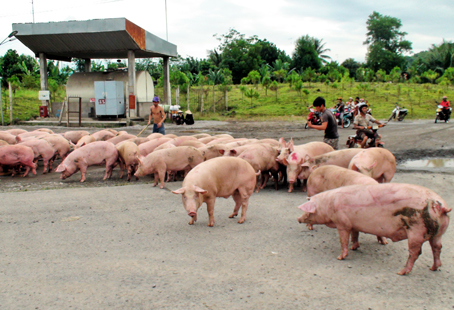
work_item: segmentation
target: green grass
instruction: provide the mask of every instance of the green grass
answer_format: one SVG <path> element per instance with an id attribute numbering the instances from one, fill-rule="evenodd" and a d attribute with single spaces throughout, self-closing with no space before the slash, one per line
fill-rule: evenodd
<path id="1" fill-rule="evenodd" d="M 23 88 L 17 90 L 13 95 L 13 119 L 15 122 L 23 120 L 28 120 L 33 119 L 39 116 L 39 108 L 42 104 L 40 100 L 38 100 L 38 94 L 39 90 L 35 89 L 27 89 Z M 3 112 L 4 120 L 5 124 L 10 124 L 10 104 L 9 93 L 8 89 L 2 89 L 1 95 L 2 93 Z M 63 87 L 57 91 L 56 98 L 59 102 L 62 102 L 64 98 L 64 89 Z"/>
<path id="2" fill-rule="evenodd" d="M 328 107 L 335 105 L 337 96 L 342 96 L 345 102 L 349 98 L 358 96 L 367 99 L 371 107 L 374 117 L 382 119 L 389 117 L 396 102 L 409 110 L 408 119 L 430 119 L 434 117 L 437 104 L 445 94 L 449 98 L 454 98 L 454 88 L 432 84 L 399 84 L 377 83 L 356 83 L 342 85 L 336 82 L 337 88 L 320 83 L 305 83 L 304 87 L 308 90 L 309 94 L 302 97 L 287 84 L 280 84 L 277 97 L 275 92 L 270 90 L 265 95 L 265 90 L 259 85 L 257 90 L 261 96 L 257 99 L 253 99 L 251 108 L 251 99 L 242 95 L 239 85 L 233 85 L 231 90 L 228 94 L 228 103 L 229 111 L 226 110 L 222 92 L 216 90 L 214 95 L 216 112 L 213 112 L 213 97 L 212 86 L 205 86 L 204 99 L 204 112 L 200 113 L 200 87 L 192 87 L 189 94 L 189 108 L 194 114 L 195 119 L 214 120 L 300 120 L 306 117 L 308 112 L 306 106 L 311 104 L 316 97 L 321 96 L 325 98 Z M 13 98 L 13 120 L 28 120 L 39 116 L 39 107 L 41 103 L 38 99 L 38 90 L 18 89 Z M 3 89 L 2 93 L 4 117 L 6 123 L 9 123 L 9 103 L 8 90 Z M 187 107 L 187 94 L 180 93 L 180 102 L 183 112 Z M 64 96 L 64 87 L 57 92 L 56 101 L 62 103 Z M 156 88 L 155 93 L 161 97 L 163 93 L 162 88 Z M 172 103 L 175 104 L 175 93 L 172 89 Z M 252 85 L 247 85 L 248 88 L 256 88 Z"/>

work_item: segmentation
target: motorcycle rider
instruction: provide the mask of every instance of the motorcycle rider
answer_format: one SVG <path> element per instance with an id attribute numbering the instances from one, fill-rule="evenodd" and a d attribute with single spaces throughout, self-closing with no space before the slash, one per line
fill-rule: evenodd
<path id="1" fill-rule="evenodd" d="M 381 136 L 376 131 L 375 133 L 371 130 L 367 129 L 371 122 L 375 123 L 379 125 L 386 125 L 376 120 L 369 114 L 367 112 L 368 106 L 364 103 L 360 103 L 358 106 L 358 111 L 359 111 L 358 115 L 354 118 L 354 129 L 357 129 L 357 136 L 363 139 L 361 143 L 361 148 L 365 148 L 364 147 L 368 139 L 375 139 L 375 146 L 377 146 Z"/>
<path id="2" fill-rule="evenodd" d="M 344 102 L 342 101 L 342 97 L 339 97 L 337 98 L 338 102 L 335 107 L 336 108 L 338 113 L 339 113 L 339 117 L 341 122 L 341 128 L 343 128 L 343 118 L 344 114 L 345 106 Z"/>
<path id="3" fill-rule="evenodd" d="M 443 108 L 442 107 L 442 112 L 444 113 L 446 121 L 446 123 L 449 123 L 450 116 L 451 114 L 450 107 L 450 103 L 447 99 L 447 96 L 443 96 L 442 101 L 441 100 L 440 104 Z"/>

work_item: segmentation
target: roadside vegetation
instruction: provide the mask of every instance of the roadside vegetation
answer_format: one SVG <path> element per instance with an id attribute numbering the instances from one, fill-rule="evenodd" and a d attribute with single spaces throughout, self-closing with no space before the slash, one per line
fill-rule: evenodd
<path id="1" fill-rule="evenodd" d="M 307 116 L 307 108 L 317 96 L 323 96 L 327 101 L 328 107 L 333 106 L 340 95 L 346 102 L 349 97 L 365 98 L 371 106 L 374 116 L 386 119 L 396 104 L 409 109 L 409 118 L 434 118 L 437 103 L 445 95 L 452 100 L 454 91 L 454 43 L 444 40 L 439 44 L 434 44 L 425 51 L 411 55 L 412 43 L 405 39 L 406 33 L 401 30 L 402 25 L 400 19 L 373 12 L 366 22 L 366 40 L 362 43 L 369 48 L 363 64 L 350 58 L 340 64 L 326 55 L 330 50 L 322 39 L 304 35 L 296 40 L 294 50 L 291 57 L 271 42 L 256 36 L 248 37 L 234 29 L 217 37 L 219 45 L 208 52 L 206 59 L 176 57 L 170 61 L 170 80 L 172 87 L 172 104 L 178 104 L 185 110 L 189 107 L 196 119 L 252 119 L 300 118 Z M 16 51 L 10 49 L 0 60 L 0 70 L 4 119 L 9 124 L 9 84 L 13 91 L 13 120 L 26 120 L 38 116 L 40 103 L 37 98 L 39 87 L 39 64 L 32 56 L 18 55 Z M 52 61 L 47 64 L 48 80 L 53 102 L 63 102 L 65 95 L 65 84 L 72 72 L 84 72 L 85 64 L 84 59 L 74 59 L 71 66 Z M 142 59 L 135 62 L 136 70 L 148 71 L 157 84 L 154 92 L 162 97 L 162 60 Z M 91 62 L 91 71 L 124 70 L 126 63 L 121 61 L 104 60 Z M 179 103 L 174 99 L 179 97 Z"/>

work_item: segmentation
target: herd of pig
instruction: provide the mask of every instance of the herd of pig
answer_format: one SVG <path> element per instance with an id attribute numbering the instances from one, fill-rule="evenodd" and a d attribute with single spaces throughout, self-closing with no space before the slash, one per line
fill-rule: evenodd
<path id="1" fill-rule="evenodd" d="M 297 220 L 312 229 L 314 224 L 322 224 L 338 230 L 341 246 L 340 261 L 347 256 L 350 236 L 353 251 L 359 247 L 358 234 L 362 232 L 376 235 L 379 243 L 387 244 L 386 238 L 396 241 L 408 239 L 409 255 L 406 266 L 398 273 L 402 275 L 409 273 L 420 254 L 422 243 L 429 240 L 433 253 L 434 263 L 430 270 L 437 270 L 440 265 L 441 238 L 448 226 L 450 209 L 442 198 L 427 188 L 409 184 L 388 184 L 392 179 L 396 170 L 396 160 L 392 153 L 382 148 L 334 150 L 331 146 L 322 142 L 312 142 L 299 145 L 284 140 L 235 138 L 227 134 L 214 135 L 200 134 L 189 136 L 163 135 L 154 132 L 147 137 L 139 138 L 124 131 L 101 130 L 91 134 L 86 131 L 70 131 L 56 135 L 49 129 L 44 128 L 29 132 L 18 128 L 0 132 L 0 166 L 13 174 L 25 169 L 23 177 L 31 170 L 36 176 L 37 160 L 43 160 L 43 174 L 52 171 L 52 162 L 59 156 L 62 160 L 55 171 L 61 173 L 62 180 L 81 170 L 81 182 L 85 181 L 87 168 L 92 165 L 106 164 L 104 180 L 110 178 L 115 167 L 119 165 L 121 170 L 120 179 L 127 171 L 127 179 L 154 174 L 154 186 L 164 187 L 164 183 L 176 178 L 179 173 L 184 174 L 183 186 L 172 193 L 182 195 L 183 205 L 191 219 L 189 224 L 195 224 L 199 207 L 206 202 L 209 219 L 208 226 L 214 226 L 214 205 L 217 197 L 233 197 L 235 205 L 231 218 L 237 216 L 241 207 L 241 216 L 237 223 L 245 222 L 250 195 L 266 186 L 270 176 L 277 191 L 280 182 L 288 186 L 289 192 L 293 192 L 295 182 L 302 183 L 302 190 L 307 191 L 308 201 L 298 207 L 304 212 Z"/>

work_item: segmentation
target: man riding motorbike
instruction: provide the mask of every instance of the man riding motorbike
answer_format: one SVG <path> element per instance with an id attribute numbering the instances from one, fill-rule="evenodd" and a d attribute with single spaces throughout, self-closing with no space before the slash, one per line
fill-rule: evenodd
<path id="1" fill-rule="evenodd" d="M 377 147 L 379 141 L 381 137 L 376 131 L 375 133 L 371 130 L 367 129 L 371 122 L 380 125 L 384 126 L 387 124 L 383 124 L 377 120 L 374 119 L 371 115 L 367 114 L 368 106 L 364 103 L 360 103 L 358 106 L 358 111 L 359 111 L 358 115 L 354 118 L 354 129 L 357 129 L 357 136 L 362 138 L 363 140 L 361 143 L 361 148 L 364 148 L 368 139 L 375 139 L 375 146 Z"/>
<path id="2" fill-rule="evenodd" d="M 446 121 L 446 123 L 449 123 L 450 116 L 451 112 L 450 107 L 450 103 L 447 99 L 447 96 L 443 96 L 442 101 L 441 100 L 440 105 L 443 107 L 442 112 L 444 113 Z"/>

